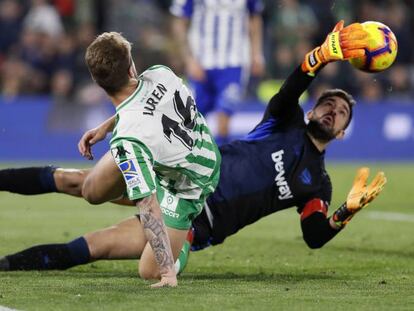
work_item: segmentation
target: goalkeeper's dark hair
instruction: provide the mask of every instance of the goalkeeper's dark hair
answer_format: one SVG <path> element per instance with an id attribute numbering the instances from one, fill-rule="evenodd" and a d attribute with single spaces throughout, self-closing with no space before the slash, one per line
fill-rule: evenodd
<path id="1" fill-rule="evenodd" d="M 329 89 L 322 92 L 322 93 L 318 99 L 317 102 L 314 107 L 315 108 L 322 103 L 326 99 L 335 96 L 339 97 L 346 101 L 348 105 L 350 113 L 349 116 L 347 123 L 345 125 L 344 129 L 346 129 L 349 125 L 352 119 L 353 115 L 353 108 L 356 104 L 356 102 L 352 95 L 345 91 L 341 89 Z"/>

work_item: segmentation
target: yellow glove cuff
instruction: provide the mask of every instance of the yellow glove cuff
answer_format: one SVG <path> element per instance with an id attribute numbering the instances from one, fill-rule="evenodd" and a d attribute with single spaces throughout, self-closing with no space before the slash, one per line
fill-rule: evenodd
<path id="1" fill-rule="evenodd" d="M 323 63 L 320 57 L 319 53 L 320 47 L 317 47 L 305 55 L 305 58 L 301 66 L 302 71 L 306 73 L 311 76 L 315 76 L 315 73 Z"/>

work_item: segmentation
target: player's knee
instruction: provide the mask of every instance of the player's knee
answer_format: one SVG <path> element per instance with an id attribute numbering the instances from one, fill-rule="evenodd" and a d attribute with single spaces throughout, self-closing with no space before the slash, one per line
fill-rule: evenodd
<path id="1" fill-rule="evenodd" d="M 82 196 L 82 187 L 84 180 L 87 175 L 87 170 L 69 169 L 57 169 L 54 174 L 55 183 L 59 192 L 67 193 L 73 195 L 78 196 Z"/>
<path id="2" fill-rule="evenodd" d="M 105 201 L 99 194 L 96 190 L 96 189 L 90 181 L 89 183 L 87 178 L 83 184 L 81 192 L 84 199 L 91 204 L 100 204 L 105 202 Z"/>
<path id="3" fill-rule="evenodd" d="M 138 271 L 140 278 L 147 280 L 158 279 L 160 279 L 160 273 L 158 265 L 157 265 L 152 257 L 150 258 L 147 256 L 142 256 L 139 262 Z"/>
<path id="4" fill-rule="evenodd" d="M 105 259 L 113 259 L 112 252 L 113 254 L 114 250 L 119 242 L 116 238 L 116 226 L 113 226 L 108 228 L 98 231 L 86 234 L 85 239 L 89 248 L 90 258 L 94 260 Z"/>
<path id="5" fill-rule="evenodd" d="M 140 278 L 147 280 L 160 279 L 160 274 L 158 268 L 154 269 L 154 268 L 147 267 L 144 265 L 139 264 L 139 274 Z"/>

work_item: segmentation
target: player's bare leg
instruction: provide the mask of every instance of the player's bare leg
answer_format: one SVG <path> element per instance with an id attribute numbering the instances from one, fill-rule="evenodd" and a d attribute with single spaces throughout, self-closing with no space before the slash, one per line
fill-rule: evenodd
<path id="1" fill-rule="evenodd" d="M 155 284 L 155 287 L 164 286 L 177 286 L 177 281 L 174 266 L 174 262 L 169 237 L 164 224 L 160 207 L 155 193 L 151 195 L 135 202 L 140 212 L 141 221 L 144 234 L 140 238 L 144 241 L 148 241 L 156 254 L 156 261 L 161 277 L 160 283 Z M 111 154 L 107 152 L 90 172 L 83 183 L 82 190 L 82 195 L 90 204 L 100 204 L 118 198 L 122 196 L 126 187 L 123 177 Z"/>
<path id="2" fill-rule="evenodd" d="M 87 242 L 90 254 L 90 261 L 102 260 L 127 259 L 141 259 L 139 266 L 139 276 L 145 279 L 159 279 L 160 275 L 152 250 L 149 244 L 141 238 L 144 234 L 143 227 L 138 217 L 134 216 L 124 220 L 117 224 L 97 231 L 85 234 L 84 237 Z M 167 232 L 169 236 L 175 262 L 182 251 L 182 246 L 188 236 L 188 231 L 173 229 L 167 227 Z"/>
<path id="3" fill-rule="evenodd" d="M 85 194 L 85 199 L 94 204 L 103 203 L 112 199 L 120 197 L 123 193 L 125 186 L 121 173 L 116 165 L 109 150 L 98 162 L 93 169 L 69 169 L 44 167 L 54 174 L 50 175 L 53 179 L 51 189 L 30 191 L 22 191 L 18 184 L 15 188 L 19 190 L 11 192 L 26 194 L 35 194 L 51 192 L 57 192 L 71 195 L 81 197 Z M 2 183 L 8 183 L 7 177 L 20 180 L 19 175 L 24 175 L 32 168 L 27 168 L 25 171 L 19 172 L 19 169 L 10 169 L 5 179 Z M 34 184 L 40 184 L 41 182 L 36 175 L 31 182 Z M 31 170 L 41 170 L 45 168 L 39 167 Z M 12 189 L 4 188 L 9 191 Z"/>
<path id="4" fill-rule="evenodd" d="M 107 228 L 97 231 L 85 234 L 84 237 L 86 240 L 89 248 L 91 261 L 103 259 L 139 259 L 147 242 L 144 238 L 143 240 L 144 235 L 143 226 L 136 216 L 133 216 L 117 224 Z"/>
<path id="5" fill-rule="evenodd" d="M 123 195 L 125 188 L 125 183 L 121 173 L 110 152 L 107 152 L 98 162 L 93 169 L 90 170 L 85 179 L 82 186 L 82 197 L 92 204 L 100 204 L 120 197 Z"/>
<path id="6" fill-rule="evenodd" d="M 63 168 L 57 168 L 54 173 L 53 176 L 57 191 L 60 193 L 66 194 L 78 197 L 82 197 L 82 191 L 83 183 L 90 173 L 92 169 L 85 169 Z M 110 202 L 122 205 L 135 206 L 135 204 L 127 198 L 118 198 Z M 108 157 L 111 155 L 108 151 Z"/>
<path id="7" fill-rule="evenodd" d="M 148 242 L 142 254 L 141 259 L 139 263 L 139 274 L 141 278 L 148 279 L 160 279 L 160 272 L 155 260 L 154 254 Z M 174 259 L 175 262 L 179 255 L 186 238 L 188 230 L 179 230 L 167 227 L 167 232 L 170 239 L 171 247 Z"/>
<path id="8" fill-rule="evenodd" d="M 145 238 L 142 224 L 135 215 L 122 221 L 115 225 L 96 231 L 88 233 L 68 243 L 58 244 L 48 244 L 38 245 L 21 251 L 15 254 L 6 255 L 8 258 L 0 258 L 0 271 L 31 270 L 64 270 L 78 265 L 100 260 L 133 259 L 139 259 L 144 250 L 145 246 L 148 244 Z M 151 248 L 148 249 L 151 253 L 150 260 L 150 266 L 144 258 L 142 269 L 147 279 L 152 278 L 159 278 L 159 269 L 153 257 Z M 72 248 L 73 241 L 80 241 L 81 240 L 85 241 L 81 244 L 87 249 L 80 248 L 78 242 L 76 247 Z M 174 258 L 178 256 L 174 250 L 179 246 L 172 246 Z M 44 256 L 49 258 L 46 266 L 43 261 Z M 174 235 L 172 228 L 167 233 Z M 175 242 L 177 238 L 173 237 L 169 240 Z M 79 259 L 84 257 L 84 261 Z"/>
<path id="9" fill-rule="evenodd" d="M 85 179 L 88 175 L 92 169 L 73 169 L 57 168 L 54 172 L 53 177 L 55 182 L 56 188 L 58 192 L 75 196 L 80 197 L 82 196 L 82 187 Z"/>

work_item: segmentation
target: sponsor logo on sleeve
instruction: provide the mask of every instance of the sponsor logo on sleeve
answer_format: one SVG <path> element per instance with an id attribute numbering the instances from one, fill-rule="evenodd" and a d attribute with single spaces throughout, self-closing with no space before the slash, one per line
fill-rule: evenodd
<path id="1" fill-rule="evenodd" d="M 121 170 L 125 180 L 127 187 L 130 188 L 140 187 L 142 184 L 139 168 L 139 167 L 134 164 L 133 160 L 129 160 L 119 164 L 119 166 Z"/>

